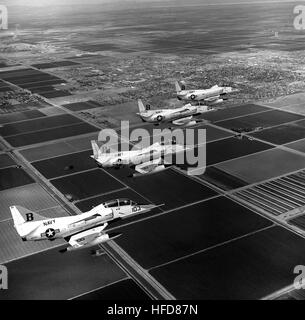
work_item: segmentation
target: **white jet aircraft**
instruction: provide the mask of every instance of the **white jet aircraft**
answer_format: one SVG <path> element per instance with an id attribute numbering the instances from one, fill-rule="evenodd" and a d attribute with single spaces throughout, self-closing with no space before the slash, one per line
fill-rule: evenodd
<path id="1" fill-rule="evenodd" d="M 197 122 L 201 122 L 201 120 L 193 120 L 193 117 L 200 115 L 207 112 L 214 111 L 215 109 L 209 106 L 194 106 L 189 103 L 179 108 L 171 109 L 165 109 L 151 110 L 150 104 L 145 107 L 141 99 L 138 100 L 139 113 L 137 113 L 145 123 L 146 122 L 152 123 L 157 125 L 163 123 L 170 122 L 174 125 L 179 126 L 194 126 Z"/>
<path id="2" fill-rule="evenodd" d="M 126 218 L 138 214 L 150 211 L 159 206 L 151 205 L 146 205 L 138 204 L 128 199 L 117 199 L 101 204 L 86 212 L 79 215 L 55 218 L 50 218 L 44 217 L 28 209 L 18 206 L 11 206 L 10 209 L 13 219 L 15 228 L 23 241 L 54 240 L 58 238 L 62 238 L 66 240 L 70 246 L 60 251 L 62 252 L 70 251 L 93 246 L 112 240 L 121 235 L 117 233 L 112 233 L 108 234 L 102 231 L 107 227 L 108 222 Z"/>
<path id="3" fill-rule="evenodd" d="M 238 90 L 236 90 L 231 87 L 220 87 L 216 85 L 208 89 L 192 90 L 186 90 L 184 84 L 182 88 L 181 87 L 177 81 L 176 80 L 175 85 L 178 100 L 193 101 L 202 101 L 213 104 L 217 104 L 222 102 L 227 99 L 223 98 L 229 93 L 235 92 Z"/>
<path id="4" fill-rule="evenodd" d="M 136 150 L 116 152 L 110 152 L 110 150 L 103 147 L 99 148 L 98 144 L 92 140 L 91 142 L 93 151 L 93 155 L 91 156 L 97 163 L 99 167 L 106 168 L 118 168 L 125 166 L 133 167 L 137 173 L 133 174 L 133 177 L 158 172 L 163 170 L 166 168 L 165 165 L 171 165 L 164 161 L 164 157 L 168 156 L 187 150 L 188 148 L 178 144 L 174 143 L 166 144 L 162 144 L 158 142 L 148 147 L 142 149 Z"/>

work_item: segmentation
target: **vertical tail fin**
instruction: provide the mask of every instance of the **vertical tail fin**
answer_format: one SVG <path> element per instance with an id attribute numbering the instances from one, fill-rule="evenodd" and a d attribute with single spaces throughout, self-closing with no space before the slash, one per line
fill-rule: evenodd
<path id="1" fill-rule="evenodd" d="M 13 220 L 15 225 L 20 225 L 29 222 L 35 221 L 39 221 L 47 219 L 47 218 L 40 215 L 28 209 L 24 208 L 20 206 L 10 206 L 10 209 Z"/>
<path id="2" fill-rule="evenodd" d="M 10 209 L 12 217 L 14 222 L 14 226 L 18 233 L 21 237 L 24 237 L 32 231 L 34 230 L 32 229 L 37 227 L 37 225 L 33 224 L 30 223 L 43 220 L 48 219 L 32 211 L 27 209 L 20 206 L 10 206 Z"/>
<path id="3" fill-rule="evenodd" d="M 138 103 L 139 113 L 141 113 L 145 112 L 146 109 L 145 108 L 143 103 L 141 99 L 138 99 Z"/>
<path id="4" fill-rule="evenodd" d="M 38 227 L 36 223 L 30 223 L 33 222 L 39 221 L 43 220 L 48 219 L 32 211 L 22 207 L 18 206 L 11 206 L 10 208 L 12 217 L 13 217 L 14 222 L 14 226 L 20 237 L 24 240 L 26 240 L 26 236 L 29 234 Z"/>
<path id="5" fill-rule="evenodd" d="M 21 215 L 16 206 L 11 206 L 10 209 L 11 213 L 14 223 L 15 226 L 20 225 L 21 225 L 26 222 L 26 219 Z"/>
<path id="6" fill-rule="evenodd" d="M 98 145 L 96 141 L 92 140 L 91 141 L 92 148 L 93 152 L 93 156 L 95 160 L 104 154 L 111 152 L 110 148 L 106 144 L 100 147 Z"/>
<path id="7" fill-rule="evenodd" d="M 97 141 L 91 140 L 91 142 L 93 153 L 94 159 L 96 159 L 100 156 L 101 152 L 99 147 L 96 142 Z"/>
<path id="8" fill-rule="evenodd" d="M 180 92 L 181 90 L 181 88 L 178 82 L 179 81 L 175 81 L 175 84 L 176 92 Z"/>

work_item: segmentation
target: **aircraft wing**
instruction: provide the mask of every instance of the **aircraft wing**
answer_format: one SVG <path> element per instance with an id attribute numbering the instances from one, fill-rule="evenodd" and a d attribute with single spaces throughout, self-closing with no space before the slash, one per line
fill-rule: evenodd
<path id="1" fill-rule="evenodd" d="M 193 116 L 189 116 L 189 117 L 182 118 L 172 121 L 173 124 L 177 126 L 182 126 L 187 124 L 192 120 Z"/>
<path id="2" fill-rule="evenodd" d="M 103 243 L 113 239 L 114 238 L 120 235 L 118 234 L 108 234 L 103 232 L 103 230 L 107 227 L 107 223 L 103 224 L 103 225 L 86 230 L 67 237 L 65 237 L 65 239 L 68 243 L 70 245 L 69 247 L 62 250 L 60 250 L 60 252 L 64 252 L 69 251 L 80 249 L 85 247 L 89 247 Z"/>
<path id="3" fill-rule="evenodd" d="M 160 164 L 162 163 L 162 159 L 160 158 L 155 160 L 154 160 L 139 164 L 140 165 L 135 166 L 135 171 L 140 174 L 147 174 L 162 170 L 163 169 L 165 169 L 164 165 Z"/>
<path id="4" fill-rule="evenodd" d="M 209 102 L 215 101 L 215 100 L 219 99 L 219 95 L 211 97 L 208 98 L 205 98 L 204 101 Z"/>

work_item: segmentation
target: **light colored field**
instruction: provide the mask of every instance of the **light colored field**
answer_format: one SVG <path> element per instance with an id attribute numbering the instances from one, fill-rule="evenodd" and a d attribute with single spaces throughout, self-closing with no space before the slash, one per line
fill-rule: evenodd
<path id="1" fill-rule="evenodd" d="M 91 134 L 85 137 L 77 138 L 67 141 L 66 142 L 69 146 L 73 147 L 75 151 L 81 151 L 86 150 L 91 148 L 91 144 L 90 141 L 93 140 L 97 140 L 98 138 L 98 134 L 96 133 L 92 134 Z"/>
<path id="2" fill-rule="evenodd" d="M 13 221 L 10 214 L 9 206 L 14 205 L 19 205 L 36 212 L 46 217 L 50 217 L 50 218 L 69 215 L 40 185 L 36 184 L 29 185 L 7 190 L 0 192 L 0 210 L 1 214 L 0 219 L 0 263 L 4 263 L 13 259 L 15 259 L 65 243 L 62 241 L 58 241 L 50 242 L 46 241 L 30 242 L 23 242 L 17 233 L 13 225 Z"/>
<path id="3" fill-rule="evenodd" d="M 9 206 L 14 205 L 19 205 L 27 208 L 31 210 L 38 211 L 48 208 L 56 207 L 58 204 L 40 185 L 36 184 L 32 184 L 24 186 L 11 189 L 5 190 L 0 192 L 0 221 L 11 218 Z M 1 238 L 1 232 L 0 235 Z"/>
<path id="4" fill-rule="evenodd" d="M 225 162 L 216 166 L 218 168 L 241 179 L 250 183 L 254 183 L 262 181 L 281 175 L 301 169 L 305 167 L 305 156 L 298 155 L 275 148 L 270 150 L 259 153 L 254 154 L 249 156 Z"/>
<path id="5" fill-rule="evenodd" d="M 35 161 L 46 158 L 50 157 L 54 157 L 70 153 L 75 151 L 73 147 L 69 146 L 67 143 L 63 142 L 57 142 L 59 143 L 54 143 L 37 147 L 26 149 L 19 152 L 29 161 Z"/>
<path id="6" fill-rule="evenodd" d="M 305 114 L 305 93 L 296 93 L 298 94 L 288 95 L 274 100 L 274 101 L 266 103 L 265 104 L 274 108 L 280 108 L 287 111 L 295 112 L 301 114 Z"/>
<path id="7" fill-rule="evenodd" d="M 282 109 L 300 114 L 305 115 L 305 98 L 302 103 L 293 105 L 294 104 L 287 106 L 286 106 L 283 108 Z"/>
<path id="8" fill-rule="evenodd" d="M 46 115 L 49 116 L 64 114 L 67 113 L 64 110 L 57 107 L 44 107 L 46 108 L 41 108 L 40 111 Z"/>
<path id="9" fill-rule="evenodd" d="M 66 141 L 57 142 L 36 147 L 25 149 L 19 152 L 30 162 L 53 157 L 59 156 L 75 152 L 87 150 L 91 148 L 90 140 L 98 140 L 98 133 L 90 134 L 85 137 L 79 137 L 71 139 L 67 139 Z"/>
<path id="10" fill-rule="evenodd" d="M 17 233 L 13 225 L 13 221 L 11 220 L 0 223 L 0 249 L 1 247 L 0 254 L 0 263 L 2 264 L 14 259 L 18 259 L 27 255 L 35 253 L 46 249 L 51 248 L 64 243 L 64 240 L 56 240 L 52 242 L 48 241 L 27 242 L 23 242 Z"/>
<path id="11" fill-rule="evenodd" d="M 300 151 L 305 153 L 305 139 L 303 139 L 301 140 L 287 144 L 285 146 L 292 149 Z"/>
<path id="12" fill-rule="evenodd" d="M 81 117 L 90 122 L 97 125 L 115 128 L 120 126 L 121 121 L 129 121 L 130 125 L 138 124 L 142 122 L 140 118 L 135 114 L 139 111 L 136 100 L 131 102 L 103 107 L 77 112 Z"/>

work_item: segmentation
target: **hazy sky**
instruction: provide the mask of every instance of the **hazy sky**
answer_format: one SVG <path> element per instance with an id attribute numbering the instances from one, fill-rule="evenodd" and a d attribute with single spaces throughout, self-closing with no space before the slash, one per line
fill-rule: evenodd
<path id="1" fill-rule="evenodd" d="M 154 4 L 159 2 L 161 4 L 169 4 L 175 2 L 181 4 L 189 4 L 193 3 L 200 4 L 213 4 L 218 3 L 220 4 L 246 2 L 248 3 L 261 2 L 269 2 L 273 1 L 278 2 L 282 2 L 295 1 L 293 0 L 234 0 L 164 0 L 166 1 L 158 0 L 0 0 L 0 4 L 4 4 L 9 6 L 12 5 L 40 6 L 51 5 L 63 5 L 84 4 L 109 3 L 113 4 L 118 3 L 122 3 L 122 2 L 126 4 L 136 2 Z"/>

